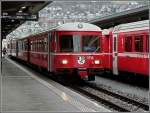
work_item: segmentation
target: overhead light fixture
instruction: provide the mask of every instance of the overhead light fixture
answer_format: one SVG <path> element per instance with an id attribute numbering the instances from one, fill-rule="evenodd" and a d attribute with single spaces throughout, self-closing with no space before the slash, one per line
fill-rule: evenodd
<path id="1" fill-rule="evenodd" d="M 20 13 L 22 13 L 22 10 L 17 11 Z"/>
<path id="2" fill-rule="evenodd" d="M 24 6 L 20 8 L 24 9 L 27 8 L 25 7 L 27 6 Z"/>
<path id="3" fill-rule="evenodd" d="M 11 22 L 14 22 L 14 19 L 12 19 Z"/>

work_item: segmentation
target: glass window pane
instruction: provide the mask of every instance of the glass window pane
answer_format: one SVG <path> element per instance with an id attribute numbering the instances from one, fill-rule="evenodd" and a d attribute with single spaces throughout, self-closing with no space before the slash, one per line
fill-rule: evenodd
<path id="1" fill-rule="evenodd" d="M 73 39 L 72 35 L 61 35 L 60 38 L 60 52 L 73 52 Z"/>
<path id="2" fill-rule="evenodd" d="M 116 52 L 116 37 L 114 37 L 114 52 Z"/>
<path id="3" fill-rule="evenodd" d="M 88 36 L 84 36 L 82 37 L 83 43 L 83 52 L 98 52 L 100 49 L 100 40 L 99 36 L 91 36 L 93 35 L 89 36 L 87 35 Z"/>
<path id="4" fill-rule="evenodd" d="M 138 52 L 143 52 L 143 37 L 141 36 L 135 36 L 135 51 Z"/>
<path id="5" fill-rule="evenodd" d="M 125 49 L 125 52 L 132 52 L 132 36 L 126 36 L 125 39 L 124 44 L 125 48 L 124 46 Z"/>

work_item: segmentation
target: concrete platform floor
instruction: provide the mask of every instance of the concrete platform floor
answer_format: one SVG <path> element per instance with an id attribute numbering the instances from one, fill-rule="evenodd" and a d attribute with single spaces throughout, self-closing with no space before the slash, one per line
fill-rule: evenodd
<path id="1" fill-rule="evenodd" d="M 52 112 L 65 112 L 63 111 L 70 112 L 96 112 L 94 111 L 103 112 L 109 112 L 111 111 L 107 109 L 90 100 L 75 92 L 51 80 L 48 82 L 41 79 L 34 73 L 31 72 L 31 71 L 24 68 L 19 64 L 12 60 L 7 58 L 3 58 L 2 61 L 2 66 L 1 87 L 1 104 L 2 104 L 1 108 L 2 112 L 7 112 L 12 111 L 10 112 L 21 111 L 29 112 L 35 111 Z"/>

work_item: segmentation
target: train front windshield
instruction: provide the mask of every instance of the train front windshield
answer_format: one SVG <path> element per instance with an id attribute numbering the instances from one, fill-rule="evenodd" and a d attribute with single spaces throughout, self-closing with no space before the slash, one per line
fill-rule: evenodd
<path id="1" fill-rule="evenodd" d="M 83 36 L 82 39 L 82 51 L 85 52 L 95 52 L 99 51 L 100 47 L 100 42 L 99 44 L 100 41 L 99 36 L 94 36 L 90 35 L 90 37 L 88 34 L 87 36 Z"/>
<path id="2" fill-rule="evenodd" d="M 82 35 L 84 36 L 76 35 L 61 35 L 59 40 L 60 42 L 60 52 L 98 52 L 100 48 L 100 40 L 99 36 L 93 35 Z"/>

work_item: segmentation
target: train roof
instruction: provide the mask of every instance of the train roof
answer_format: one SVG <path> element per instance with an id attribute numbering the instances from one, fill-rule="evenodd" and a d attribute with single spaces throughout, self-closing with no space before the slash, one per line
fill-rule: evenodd
<path id="1" fill-rule="evenodd" d="M 124 32 L 134 31 L 143 30 L 149 29 L 149 20 L 143 20 L 145 21 L 131 22 L 133 23 L 121 24 L 119 25 L 114 27 L 113 32 L 113 33 Z"/>
<path id="2" fill-rule="evenodd" d="M 71 23 L 66 23 L 61 25 L 56 28 L 56 31 L 102 31 L 101 28 L 95 25 L 87 23 L 79 22 L 75 22 Z"/>
<path id="3" fill-rule="evenodd" d="M 86 23 L 82 22 L 74 22 L 70 23 L 66 23 L 56 27 L 50 28 L 52 29 L 47 29 L 47 30 L 32 34 L 31 34 L 28 36 L 21 38 L 19 39 L 24 39 L 30 36 L 33 36 L 45 33 L 52 31 L 102 31 L 101 28 L 93 24 Z"/>
<path id="4" fill-rule="evenodd" d="M 103 29 L 102 31 L 102 35 L 109 35 L 110 33 L 111 31 L 112 33 L 113 28 L 108 28 L 110 29 Z"/>

